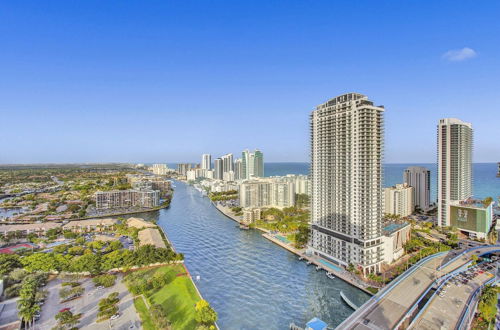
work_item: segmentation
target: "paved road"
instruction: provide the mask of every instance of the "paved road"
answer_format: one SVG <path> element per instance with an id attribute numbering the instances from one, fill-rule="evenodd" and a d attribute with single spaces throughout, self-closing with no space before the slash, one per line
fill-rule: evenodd
<path id="1" fill-rule="evenodd" d="M 472 279 L 467 285 L 463 285 L 459 287 L 457 285 L 450 283 L 446 293 L 442 298 L 436 294 L 429 302 L 428 306 L 412 327 L 414 329 L 432 330 L 437 329 L 455 329 L 456 326 L 462 312 L 466 307 L 467 301 L 474 291 L 484 283 L 491 279 L 493 275 L 489 273 L 483 273 Z"/>
<path id="2" fill-rule="evenodd" d="M 424 262 L 418 267 L 413 267 L 407 272 L 407 276 L 399 282 L 382 291 L 371 299 L 339 325 L 338 329 L 393 329 L 405 315 L 406 313 L 433 283 L 438 278 L 462 266 L 468 262 L 473 254 L 481 254 L 487 251 L 499 250 L 499 246 L 480 246 L 469 251 L 464 255 L 456 258 L 456 253 L 452 252 L 436 256 Z M 442 269 L 440 265 L 445 265 Z"/>
<path id="3" fill-rule="evenodd" d="M 19 321 L 19 318 L 17 314 L 17 303 L 18 297 L 4 301 L 0 304 L 0 326 L 2 326 L 13 323 L 14 322 Z"/>
<path id="4" fill-rule="evenodd" d="M 117 279 L 116 283 L 113 287 L 100 290 L 97 290 L 90 279 L 79 280 L 85 289 L 84 295 L 79 298 L 63 304 L 59 303 L 59 291 L 61 288 L 61 280 L 57 279 L 50 282 L 45 288 L 50 292 L 42 309 L 41 317 L 36 327 L 37 330 L 50 329 L 56 325 L 55 316 L 61 309 L 69 307 L 74 314 L 83 313 L 82 317 L 78 326 L 79 328 L 96 330 L 99 329 L 140 329 L 140 319 L 135 310 L 133 303 L 133 296 L 129 293 L 124 284 L 121 283 L 121 274 Z M 120 300 L 119 307 L 119 312 L 121 316 L 116 320 L 96 323 L 98 308 L 98 301 L 108 296 L 111 292 L 118 292 Z"/>

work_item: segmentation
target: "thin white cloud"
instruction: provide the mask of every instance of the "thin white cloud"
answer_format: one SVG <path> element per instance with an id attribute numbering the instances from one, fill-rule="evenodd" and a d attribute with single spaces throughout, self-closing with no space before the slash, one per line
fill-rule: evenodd
<path id="1" fill-rule="evenodd" d="M 477 56 L 477 52 L 471 48 L 465 47 L 461 49 L 451 50 L 447 52 L 442 55 L 442 58 L 446 60 L 455 62 L 464 61 L 470 59 L 471 59 Z"/>

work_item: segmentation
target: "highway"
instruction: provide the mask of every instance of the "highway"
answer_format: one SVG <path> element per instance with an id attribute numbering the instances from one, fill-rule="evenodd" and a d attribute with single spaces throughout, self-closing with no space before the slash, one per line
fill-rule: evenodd
<path id="1" fill-rule="evenodd" d="M 482 246 L 471 248 L 462 252 L 453 251 L 436 254 L 423 259 L 393 281 L 369 300 L 339 325 L 337 329 L 392 329 L 400 327 L 402 325 L 408 326 L 411 320 L 418 312 L 417 307 L 418 303 L 436 283 L 438 279 L 445 277 L 449 274 L 467 265 L 470 261 L 473 254 L 480 255 L 500 250 L 500 245 Z"/>

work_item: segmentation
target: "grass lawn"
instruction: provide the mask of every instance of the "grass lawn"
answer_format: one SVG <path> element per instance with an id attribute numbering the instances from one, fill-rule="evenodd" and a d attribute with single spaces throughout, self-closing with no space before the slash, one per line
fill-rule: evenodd
<path id="1" fill-rule="evenodd" d="M 157 330 L 151 318 L 147 307 L 146 304 L 141 296 L 139 296 L 134 298 L 134 305 L 141 318 L 142 324 L 143 329 L 148 330 Z"/>
<path id="2" fill-rule="evenodd" d="M 195 318 L 195 305 L 201 298 L 198 294 L 194 285 L 188 275 L 176 276 L 174 275 L 188 273 L 182 264 L 170 265 L 147 270 L 139 271 L 143 273 L 145 277 L 152 277 L 155 273 L 173 274 L 174 279 L 159 290 L 148 292 L 147 297 L 150 304 L 160 304 L 164 309 L 168 318 L 172 325 L 173 329 L 185 330 L 190 330 L 196 328 L 197 324 Z M 144 302 L 140 298 L 141 302 L 133 301 L 143 321 L 143 325 L 146 330 L 151 329 L 156 329 L 154 325 L 151 321 L 150 315 Z M 144 314 L 148 315 L 143 317 Z"/>

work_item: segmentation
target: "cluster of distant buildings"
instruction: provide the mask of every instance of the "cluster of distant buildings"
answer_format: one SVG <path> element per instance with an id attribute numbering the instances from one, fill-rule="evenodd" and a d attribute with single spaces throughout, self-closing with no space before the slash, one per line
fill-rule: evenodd
<path id="1" fill-rule="evenodd" d="M 383 174 L 382 170 L 384 137 L 384 106 L 377 106 L 363 94 L 349 93 L 334 98 L 316 107 L 310 115 L 311 137 L 311 213 L 312 229 L 308 252 L 342 266 L 355 265 L 365 273 L 380 272 L 382 263 L 397 259 L 406 240 L 410 238 L 408 223 L 384 223 L 384 214 L 410 215 L 417 206 L 422 212 L 430 208 L 430 171 L 421 167 L 410 167 L 404 173 L 404 183 L 383 190 Z M 489 231 L 492 223 L 492 203 L 487 204 L 472 198 L 472 125 L 457 119 L 447 118 L 439 121 L 437 142 L 438 164 L 438 175 L 437 226 L 453 226 L 473 237 L 484 238 Z"/>
<path id="2" fill-rule="evenodd" d="M 260 218 L 260 209 L 265 208 L 283 208 L 295 206 L 297 194 L 309 194 L 309 180 L 307 175 L 293 175 L 264 177 L 264 154 L 258 150 L 244 150 L 240 158 L 234 159 L 233 154 L 230 153 L 217 158 L 212 162 L 212 157 L 209 153 L 202 155 L 200 164 L 195 165 L 186 163 L 178 164 L 176 172 L 181 178 L 193 183 L 201 190 L 216 193 L 234 191 L 238 193 L 238 200 L 236 205 L 242 207 L 243 218 L 249 223 Z M 165 164 L 156 164 L 150 169 L 153 171 L 168 168 Z"/>
<path id="3" fill-rule="evenodd" d="M 177 168 L 177 172 L 182 175 L 185 175 L 188 181 L 193 181 L 200 178 L 225 181 L 230 182 L 249 179 L 253 178 L 264 177 L 264 166 L 263 153 L 258 150 L 252 152 L 248 150 L 243 150 L 241 158 L 234 159 L 233 154 L 230 153 L 217 158 L 213 161 L 213 168 L 212 165 L 212 158 L 210 154 L 203 154 L 200 165 L 196 165 L 195 167 L 191 167 L 191 164 L 178 164 Z"/>
<path id="4" fill-rule="evenodd" d="M 96 207 L 98 211 L 113 209 L 140 208 L 152 208 L 160 206 L 161 198 L 169 194 L 171 190 L 170 181 L 158 176 L 127 174 L 127 181 L 132 187 L 132 189 L 123 190 L 99 191 L 95 193 Z"/>

